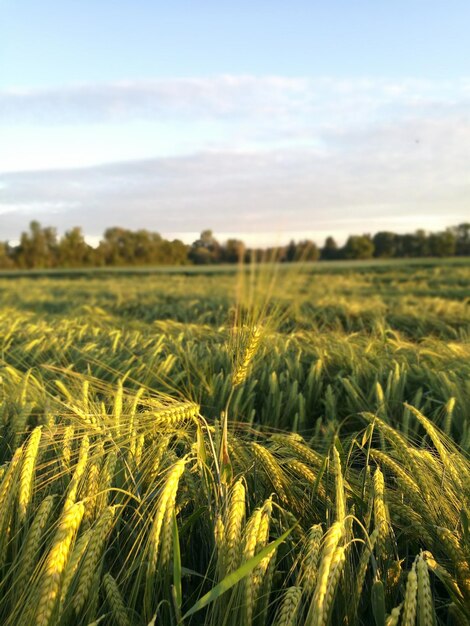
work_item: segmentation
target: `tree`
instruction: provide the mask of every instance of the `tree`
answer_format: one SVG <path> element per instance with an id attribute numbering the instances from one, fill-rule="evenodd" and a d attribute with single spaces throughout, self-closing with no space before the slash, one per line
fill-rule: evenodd
<path id="1" fill-rule="evenodd" d="M 158 264 L 183 265 L 188 263 L 188 253 L 189 247 L 181 241 L 179 240 L 168 241 L 163 239 L 158 246 L 159 254 L 159 259 Z"/>
<path id="2" fill-rule="evenodd" d="M 189 258 L 194 264 L 199 265 L 206 265 L 213 264 L 214 260 L 212 255 L 210 251 L 206 248 L 201 246 L 195 246 L 190 249 L 189 254 Z"/>
<path id="3" fill-rule="evenodd" d="M 390 232 L 386 231 L 382 231 L 375 234 L 373 238 L 374 250 L 374 256 L 378 258 L 390 258 L 396 256 L 396 241 L 397 237 L 395 233 Z"/>
<path id="4" fill-rule="evenodd" d="M 298 260 L 297 257 L 298 253 L 297 248 L 297 246 L 294 240 L 291 240 L 288 245 L 284 249 L 282 255 L 282 260 L 286 262 L 292 262 L 296 260 Z"/>
<path id="5" fill-rule="evenodd" d="M 293 240 L 286 246 L 279 248 L 260 248 L 246 249 L 244 243 L 237 239 L 230 239 L 222 246 L 210 230 L 202 231 L 200 237 L 189 247 L 179 240 L 170 241 L 165 239 L 158 233 L 142 229 L 134 231 L 119 227 L 107 228 L 98 247 L 94 249 L 86 243 L 81 227 L 69 229 L 58 241 L 56 230 L 51 227 L 44 228 L 36 221 L 32 221 L 27 232 L 22 232 L 19 244 L 13 247 L 0 241 L 0 268 L 49 268 L 58 266 L 65 267 L 147 265 L 179 265 L 188 263 L 205 264 L 245 262 L 288 261 L 314 261 L 318 259 L 320 252 L 314 242 L 307 240 L 297 242 Z M 374 235 L 351 236 L 340 250 L 332 236 L 327 237 L 321 250 L 321 259 L 328 260 L 341 258 L 354 259 L 368 259 L 374 256 L 379 258 L 470 255 L 470 223 L 463 223 L 440 232 L 428 234 L 422 228 L 414 233 L 398 234 L 382 230 Z"/>
<path id="6" fill-rule="evenodd" d="M 17 260 L 20 267 L 33 268 L 47 268 L 55 266 L 57 259 L 57 236 L 56 229 L 50 227 L 42 228 L 38 221 L 32 221 L 30 224 L 30 231 L 21 233 L 20 244 L 17 251 Z"/>
<path id="7" fill-rule="evenodd" d="M 339 258 L 339 251 L 337 243 L 333 237 L 330 236 L 326 238 L 325 243 L 321 251 L 321 260 L 334 260 Z"/>
<path id="8" fill-rule="evenodd" d="M 448 230 L 443 232 L 431 234 L 429 238 L 429 248 L 431 256 L 440 257 L 455 256 L 456 246 L 456 240 L 454 234 Z"/>
<path id="9" fill-rule="evenodd" d="M 117 227 L 113 227 L 106 230 L 98 248 L 94 253 L 94 257 L 99 264 L 106 265 L 130 266 L 135 265 L 143 266 L 148 265 L 180 265 L 188 262 L 188 246 L 179 240 L 170 241 L 165 239 L 158 233 L 148 231 L 144 229 L 133 231 Z"/>
<path id="10" fill-rule="evenodd" d="M 226 263 L 235 263 L 243 261 L 245 253 L 245 244 L 241 240 L 235 239 L 228 239 L 221 249 L 221 260 Z"/>
<path id="11" fill-rule="evenodd" d="M 395 256 L 400 258 L 419 257 L 426 257 L 430 255 L 429 244 L 429 238 L 427 234 L 423 229 L 419 229 L 415 233 L 399 234 L 395 235 Z"/>
<path id="12" fill-rule="evenodd" d="M 420 257 L 424 257 L 429 256 L 430 251 L 429 244 L 429 238 L 425 230 L 419 228 L 415 233 L 414 238 L 415 236 L 416 255 Z"/>
<path id="13" fill-rule="evenodd" d="M 91 264 L 93 249 L 86 242 L 80 227 L 75 227 L 66 232 L 60 240 L 58 245 L 57 262 L 60 267 L 82 267 Z"/>
<path id="14" fill-rule="evenodd" d="M 369 235 L 355 236 L 355 235 L 349 237 L 344 247 L 344 257 L 347 259 L 368 259 L 372 258 L 374 251 L 374 245 Z"/>
<path id="15" fill-rule="evenodd" d="M 152 233 L 144 229 L 133 232 L 129 231 L 126 235 L 128 240 L 127 244 L 128 254 L 128 262 L 137 265 L 143 265 L 152 264 L 158 262 L 158 254 L 162 241 L 162 239 L 158 233 Z"/>
<path id="16" fill-rule="evenodd" d="M 459 256 L 466 256 L 470 255 L 470 223 L 463 223 L 455 227 L 449 229 L 455 237 L 456 243 L 456 254 Z"/>
<path id="17" fill-rule="evenodd" d="M 12 257 L 12 250 L 10 247 L 8 242 L 0 242 L 0 269 L 10 269 L 14 267 L 14 261 Z"/>
<path id="18" fill-rule="evenodd" d="M 297 243 L 292 241 L 287 248 L 285 259 L 287 261 L 302 261 L 306 262 L 318 260 L 320 253 L 318 248 L 314 242 L 310 240 L 304 240 Z"/>
<path id="19" fill-rule="evenodd" d="M 214 236 L 212 230 L 205 230 L 201 232 L 200 238 L 193 243 L 189 252 L 189 259 L 196 264 L 211 264 L 220 261 L 221 255 L 221 246 Z"/>

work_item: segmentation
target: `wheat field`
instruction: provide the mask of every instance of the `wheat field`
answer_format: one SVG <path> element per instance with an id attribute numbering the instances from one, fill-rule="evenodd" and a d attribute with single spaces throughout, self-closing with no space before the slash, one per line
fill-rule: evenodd
<path id="1" fill-rule="evenodd" d="M 34 277 L 0 277 L 0 428 L 0 623 L 7 625 L 217 626 L 470 625 L 470 264 L 439 262 L 418 265 L 326 266 L 320 271 L 300 266 L 286 272 L 269 265 L 238 272 Z"/>

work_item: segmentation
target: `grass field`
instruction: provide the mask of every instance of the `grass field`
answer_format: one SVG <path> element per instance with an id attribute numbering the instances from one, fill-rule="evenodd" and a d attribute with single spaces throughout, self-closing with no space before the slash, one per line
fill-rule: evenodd
<path id="1" fill-rule="evenodd" d="M 2 436 L 0 442 L 0 623 L 8 625 L 223 625 L 227 626 L 446 625 L 470 624 L 470 261 L 453 260 L 254 268 L 242 273 L 226 267 L 214 271 L 124 271 L 4 274 L 0 278 L 0 403 Z"/>

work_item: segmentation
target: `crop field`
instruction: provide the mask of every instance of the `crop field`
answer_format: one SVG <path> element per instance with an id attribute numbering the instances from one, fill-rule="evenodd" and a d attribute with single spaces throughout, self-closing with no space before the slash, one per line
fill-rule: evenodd
<path id="1" fill-rule="evenodd" d="M 353 626 L 470 625 L 470 262 L 433 262 L 406 264 L 291 266 L 288 270 L 268 265 L 237 272 L 70 274 L 0 276 L 0 623 L 9 626 L 131 626 Z"/>

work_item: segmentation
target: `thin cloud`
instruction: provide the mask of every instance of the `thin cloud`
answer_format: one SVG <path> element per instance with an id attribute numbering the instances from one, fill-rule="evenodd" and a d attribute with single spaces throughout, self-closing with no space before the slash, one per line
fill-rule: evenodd
<path id="1" fill-rule="evenodd" d="M 44 124 L 45 137 L 50 124 L 64 123 L 64 147 L 67 151 L 67 125 L 80 125 L 76 132 L 89 134 L 91 164 L 98 135 L 97 122 L 107 124 L 120 118 L 130 137 L 136 137 L 126 124 L 133 119 L 168 120 L 169 136 L 181 141 L 181 149 L 173 154 L 86 167 L 50 168 L 4 173 L 0 183 L 0 230 L 3 238 L 14 239 L 32 217 L 64 229 L 81 224 L 88 235 L 97 237 L 109 225 L 151 229 L 163 232 L 195 232 L 207 226 L 218 232 L 267 232 L 338 231 L 341 222 L 356 230 L 376 230 L 406 223 L 408 228 L 468 220 L 470 141 L 470 80 L 448 82 L 314 79 L 271 77 L 229 76 L 203 79 L 176 79 L 77 86 L 46 90 L 0 92 L 0 123 L 14 128 L 24 123 Z M 206 118 L 219 124 L 210 135 L 202 130 L 191 137 L 191 152 L 187 151 L 181 135 Z M 36 163 L 41 164 L 41 146 L 35 146 L 39 156 Z"/>
<path id="2" fill-rule="evenodd" d="M 180 118 L 207 119 L 282 117 L 316 114 L 322 119 L 342 112 L 346 119 L 392 106 L 425 106 L 427 102 L 448 104 L 470 98 L 469 80 L 435 82 L 412 79 L 397 81 L 374 79 L 351 80 L 328 78 L 311 79 L 303 78 L 240 76 L 227 76 L 191 78 L 127 81 L 99 84 L 80 84 L 42 89 L 8 89 L 0 91 L 0 124 L 65 124 L 110 122 L 138 119 L 155 120 Z"/>
<path id="3" fill-rule="evenodd" d="M 12 89 L 0 91 L 0 116 L 3 122 L 18 123 L 75 123 L 141 119 L 154 119 L 182 117 L 203 118 L 262 115 L 271 113 L 278 114 L 300 104 L 307 89 L 307 80 L 279 77 L 222 76 L 214 78 L 196 78 L 140 81 L 123 81 L 106 84 L 83 84 L 47 89 Z"/>
<path id="4" fill-rule="evenodd" d="M 148 228 L 166 232 L 196 231 L 209 226 L 220 232 L 257 232 L 276 230 L 283 232 L 320 229 L 335 231 L 341 221 L 354 224 L 356 229 L 376 230 L 392 220 L 404 220 L 413 227 L 426 226 L 429 220 L 442 220 L 442 224 L 463 221 L 468 213 L 470 182 L 467 168 L 470 140 L 470 124 L 451 118 L 408 121 L 400 125 L 379 125 L 350 133 L 331 134 L 325 138 L 330 150 L 322 154 L 308 150 L 276 150 L 239 153 L 223 152 L 206 152 L 185 157 L 153 159 L 78 169 L 16 173 L 3 176 L 2 204 L 9 209 L 0 215 L 0 228 L 6 237 L 16 237 L 19 224 L 23 229 L 32 203 L 43 203 L 43 210 L 35 209 L 34 216 L 45 223 L 52 223 L 63 229 L 79 223 L 89 235 L 99 235 L 108 225 L 117 224 L 133 228 Z"/>

